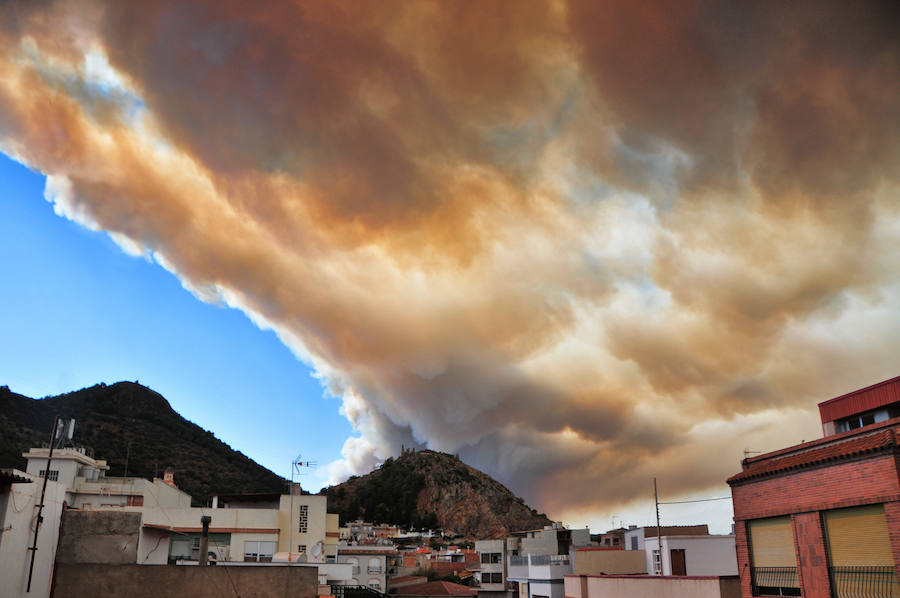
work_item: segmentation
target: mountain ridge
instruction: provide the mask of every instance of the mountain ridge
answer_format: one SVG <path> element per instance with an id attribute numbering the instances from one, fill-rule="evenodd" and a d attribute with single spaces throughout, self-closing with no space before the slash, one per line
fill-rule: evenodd
<path id="1" fill-rule="evenodd" d="M 166 467 L 174 467 L 176 485 L 193 496 L 197 504 L 205 504 L 216 494 L 247 492 L 282 492 L 285 480 L 218 439 L 210 432 L 180 416 L 163 396 L 135 382 L 118 382 L 112 385 L 100 384 L 59 395 L 36 399 L 12 392 L 6 385 L 0 387 L 0 465 L 24 469 L 25 459 L 20 455 L 31 447 L 39 447 L 49 441 L 49 432 L 55 415 L 75 418 L 75 443 L 93 448 L 96 456 L 107 461 L 110 476 L 122 476 L 126 473 L 150 479 L 161 476 Z"/>

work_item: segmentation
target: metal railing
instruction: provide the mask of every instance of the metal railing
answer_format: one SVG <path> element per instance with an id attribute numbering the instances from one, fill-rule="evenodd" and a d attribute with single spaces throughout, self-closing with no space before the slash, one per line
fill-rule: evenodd
<path id="1" fill-rule="evenodd" d="M 332 589 L 333 595 L 337 598 L 386 598 L 386 594 L 369 586 L 357 585 L 341 585 L 333 584 Z"/>
<path id="2" fill-rule="evenodd" d="M 845 566 L 839 567 L 831 566 L 829 570 L 833 597 L 838 598 L 900 598 L 900 587 L 897 580 L 895 568 L 891 566 Z"/>
<path id="3" fill-rule="evenodd" d="M 752 567 L 751 571 L 753 591 L 753 595 L 758 596 L 801 596 L 799 579 L 796 567 Z"/>
<path id="4" fill-rule="evenodd" d="M 380 575 L 383 571 L 384 570 L 380 567 L 368 567 L 367 572 L 370 575 Z"/>

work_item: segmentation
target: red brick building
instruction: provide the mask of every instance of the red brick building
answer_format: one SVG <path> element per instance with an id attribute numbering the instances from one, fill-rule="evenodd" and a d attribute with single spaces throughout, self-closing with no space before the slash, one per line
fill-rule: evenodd
<path id="1" fill-rule="evenodd" d="M 733 496 L 737 555 L 742 597 L 774 595 L 802 596 L 810 598 L 900 597 L 900 473 L 900 376 L 818 404 L 825 434 L 823 438 L 744 460 L 742 471 L 728 480 Z"/>

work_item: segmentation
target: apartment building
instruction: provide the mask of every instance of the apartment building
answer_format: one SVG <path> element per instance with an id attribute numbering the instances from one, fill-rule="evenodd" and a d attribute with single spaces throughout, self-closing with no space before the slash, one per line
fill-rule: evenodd
<path id="1" fill-rule="evenodd" d="M 66 488 L 66 505 L 74 508 L 87 509 L 149 506 L 158 507 L 190 507 L 191 496 L 177 488 L 174 482 L 174 472 L 168 469 L 162 478 L 147 479 L 136 477 L 107 477 L 108 465 L 104 459 L 94 459 L 92 450 L 85 447 L 54 448 L 51 461 L 48 468 L 49 448 L 32 448 L 23 454 L 27 462 L 26 472 L 37 477 L 44 477 L 44 471 L 49 469 L 48 479 L 63 484 Z"/>
<path id="2" fill-rule="evenodd" d="M 371 545 L 367 546 L 338 546 L 337 553 L 337 562 L 352 565 L 352 578 L 348 581 L 348 585 L 362 585 L 384 593 L 387 589 L 391 569 L 399 564 L 401 557 L 400 553 L 391 546 L 379 545 Z"/>
<path id="3" fill-rule="evenodd" d="M 818 405 L 825 437 L 744 460 L 741 472 L 728 479 L 732 490 L 741 592 L 743 597 L 775 595 L 852 597 L 857 596 L 900 596 L 900 417 L 900 376 L 824 401 Z"/>
<path id="4" fill-rule="evenodd" d="M 548 598 L 563 598 L 564 575 L 572 572 L 572 556 L 576 548 L 591 545 L 589 529 L 567 529 L 555 524 L 542 529 L 516 532 L 504 539 L 475 541 L 475 549 L 480 558 L 479 569 L 475 572 L 480 584 L 479 595 L 483 598 L 511 598 L 515 595 L 525 598 L 544 596 Z"/>

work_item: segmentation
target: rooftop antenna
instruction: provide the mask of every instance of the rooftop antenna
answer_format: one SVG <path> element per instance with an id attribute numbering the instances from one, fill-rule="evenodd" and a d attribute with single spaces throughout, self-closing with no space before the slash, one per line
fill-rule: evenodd
<path id="1" fill-rule="evenodd" d="M 288 562 L 291 563 L 293 559 L 293 531 L 295 523 L 293 505 L 293 499 L 295 492 L 295 487 L 294 478 L 295 474 L 300 475 L 304 474 L 304 469 L 308 470 L 317 467 L 317 462 L 311 461 L 302 461 L 302 454 L 298 454 L 292 461 L 291 474 L 291 482 L 289 490 L 290 494 L 290 513 Z"/>
<path id="2" fill-rule="evenodd" d="M 761 451 L 750 450 L 749 448 L 745 448 L 743 452 L 745 460 L 749 458 L 751 455 L 760 454 L 763 452 Z"/>

